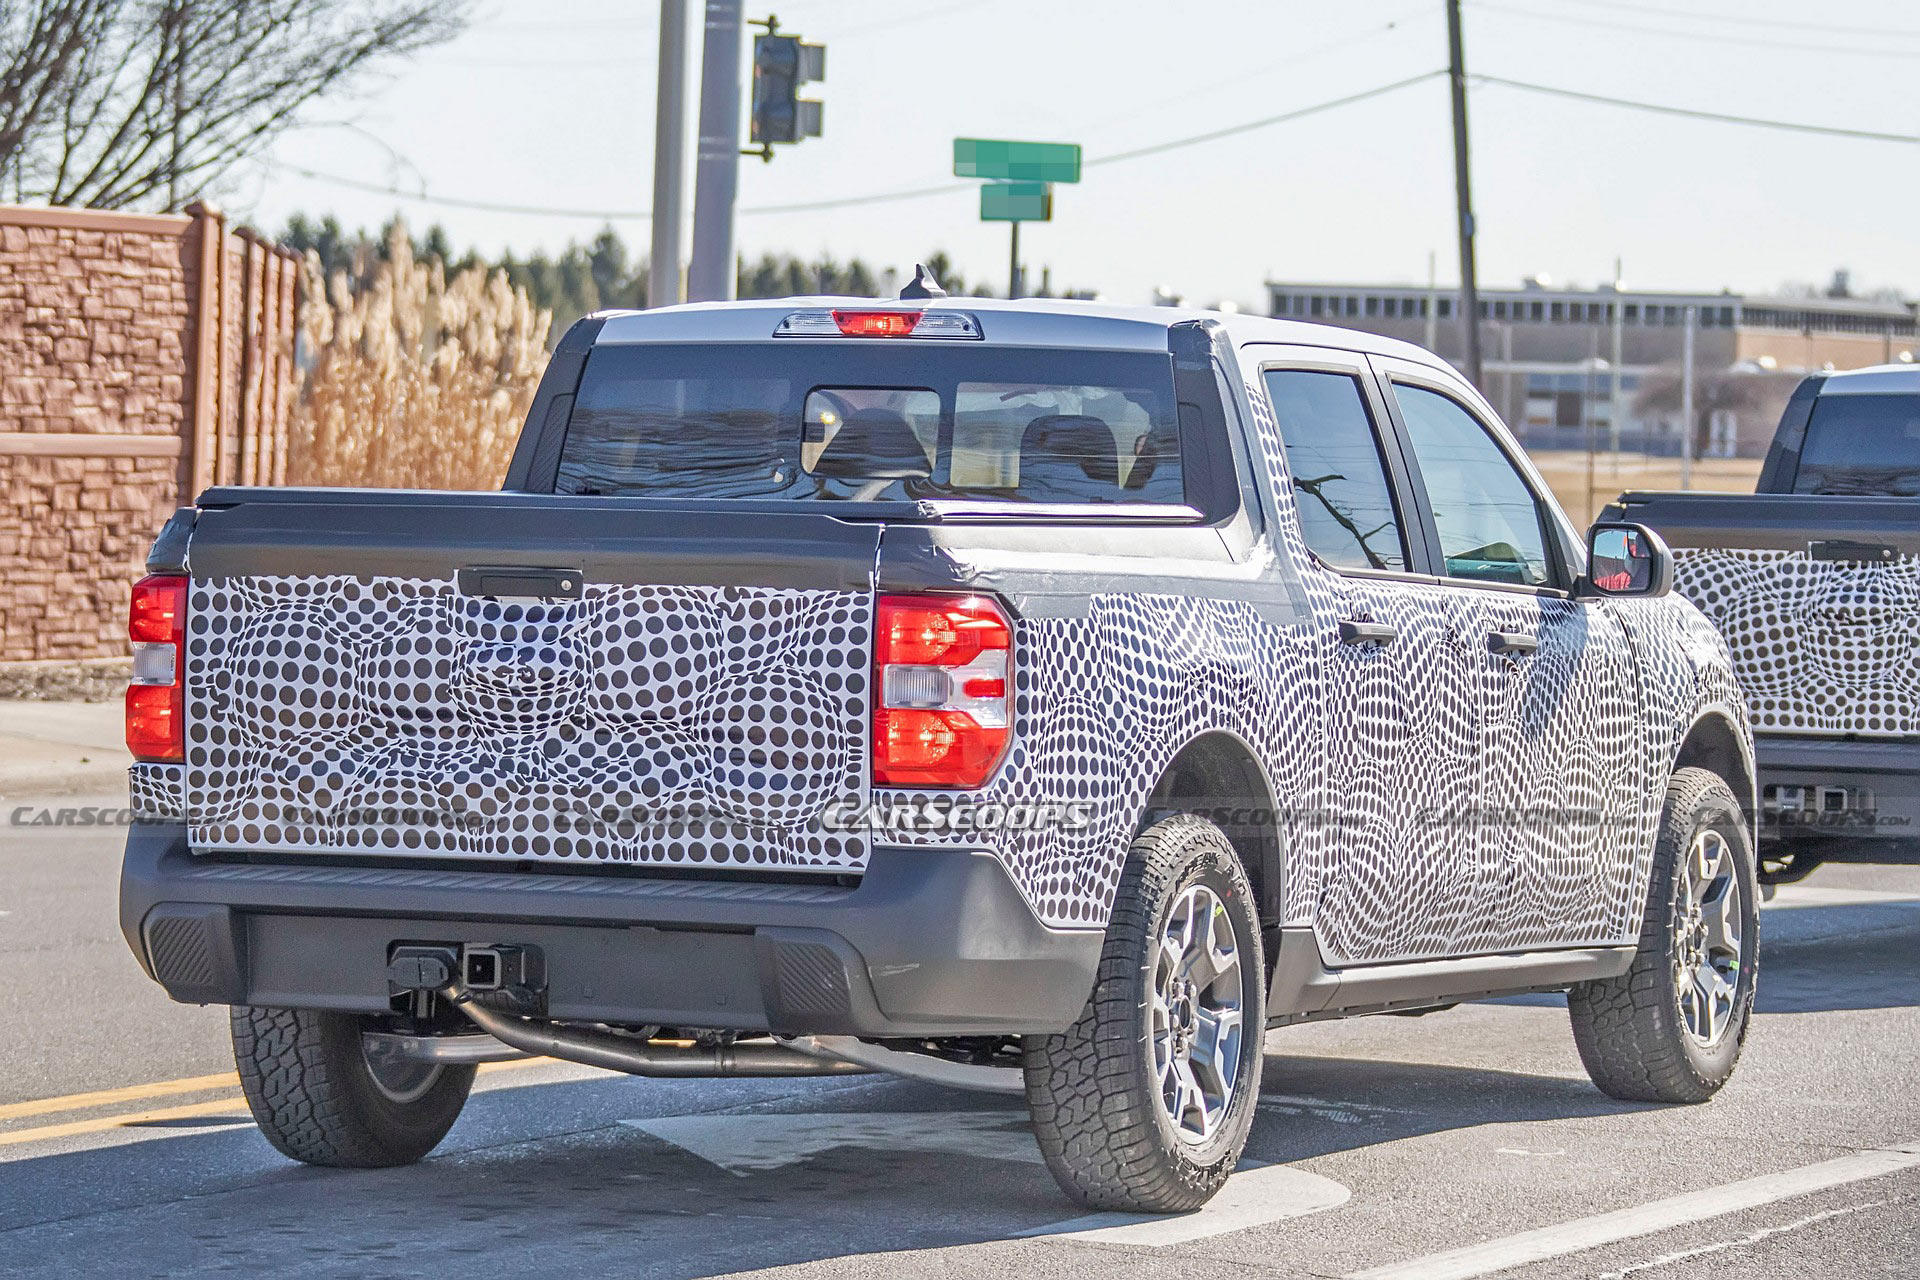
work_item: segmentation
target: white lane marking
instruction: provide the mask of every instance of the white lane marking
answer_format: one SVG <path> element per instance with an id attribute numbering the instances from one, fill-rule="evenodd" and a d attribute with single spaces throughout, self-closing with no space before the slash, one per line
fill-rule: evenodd
<path id="1" fill-rule="evenodd" d="M 1891 1201 L 1876 1200 L 1859 1204 L 1847 1205 L 1810 1214 L 1790 1222 L 1761 1228 L 1736 1238 L 1667 1254 L 1614 1271 L 1603 1273 L 1598 1280 L 1624 1280 L 1628 1276 L 1740 1247 L 1824 1221 L 1887 1205 Z"/>
<path id="2" fill-rule="evenodd" d="M 964 1155 L 1031 1164 L 1042 1162 L 1023 1111 L 957 1111 L 916 1113 L 754 1114 L 680 1116 L 626 1120 L 621 1122 L 677 1146 L 737 1176 L 783 1168 L 836 1148 L 849 1147 Z M 1020 1231 L 1013 1237 L 1083 1240 L 1151 1247 L 1175 1245 L 1333 1208 L 1348 1201 L 1351 1191 L 1333 1180 L 1285 1165 L 1248 1163 L 1200 1210 L 1180 1216 L 1095 1213 Z"/>
<path id="3" fill-rule="evenodd" d="M 697 1115 L 625 1120 L 621 1122 L 680 1147 L 737 1176 L 784 1167 L 841 1146 L 923 1151 L 1035 1163 L 1042 1159 L 1028 1130 L 1026 1114 L 1016 1111 L 955 1111 L 951 1112 L 890 1113 Z"/>
<path id="4" fill-rule="evenodd" d="M 1352 1273 L 1347 1280 L 1467 1280 L 1535 1262 L 1558 1257 L 1874 1177 L 1920 1166 L 1920 1139 L 1672 1197 L 1628 1209 L 1571 1221 L 1413 1260 Z"/>
<path id="5" fill-rule="evenodd" d="M 1762 911 L 1774 911 L 1821 907 L 1870 905 L 1920 907 L 1920 895 L 1909 891 L 1862 889 L 1829 886 L 1783 885 L 1772 900 L 1762 904 Z"/>
<path id="6" fill-rule="evenodd" d="M 1336 1181 L 1291 1166 L 1243 1164 L 1215 1196 L 1199 1210 L 1182 1215 L 1140 1215 L 1097 1213 L 1015 1233 L 1014 1238 L 1066 1239 L 1157 1248 L 1182 1244 L 1338 1207 L 1350 1200 L 1351 1190 Z"/>

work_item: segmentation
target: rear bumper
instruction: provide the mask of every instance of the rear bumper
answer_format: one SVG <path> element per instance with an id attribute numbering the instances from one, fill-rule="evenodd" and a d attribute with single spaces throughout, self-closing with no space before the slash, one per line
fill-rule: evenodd
<path id="1" fill-rule="evenodd" d="M 147 972 L 178 1001 L 387 1012 L 387 957 L 395 942 L 538 945 L 547 960 L 549 1016 L 558 1019 L 778 1032 L 897 1037 L 1048 1033 L 1066 1028 L 1078 1016 L 1092 987 L 1103 938 L 1099 931 L 1050 929 L 1037 921 L 997 859 L 977 851 L 876 848 L 858 887 L 341 865 L 259 865 L 216 861 L 190 854 L 180 826 L 136 823 L 129 832 L 121 884 L 122 934 Z"/>
<path id="2" fill-rule="evenodd" d="M 1838 790 L 1831 798 L 1841 807 L 1830 813 L 1818 811 L 1784 822 L 1771 813 L 1763 824 L 1763 834 L 1783 841 L 1906 843 L 1920 839 L 1920 740 L 1867 740 L 1757 735 L 1755 741 L 1756 765 L 1763 798 L 1769 788 L 1789 787 L 1810 788 L 1814 796 Z M 1871 807 L 1863 811 L 1853 806 L 1863 793 L 1871 793 Z"/>

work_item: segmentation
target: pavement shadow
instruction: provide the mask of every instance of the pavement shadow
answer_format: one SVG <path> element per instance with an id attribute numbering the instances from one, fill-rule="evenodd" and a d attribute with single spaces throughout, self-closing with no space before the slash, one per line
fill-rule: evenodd
<path id="1" fill-rule="evenodd" d="M 1920 903 L 1895 901 L 1763 911 L 1761 922 L 1761 967 L 1756 1009 L 1765 1015 L 1896 1008 L 1920 1005 Z"/>
<path id="2" fill-rule="evenodd" d="M 442 1150 L 420 1166 L 374 1171 L 316 1170 L 283 1160 L 250 1128 L 176 1129 L 147 1141 L 0 1163 L 0 1276 L 104 1273 L 137 1276 L 224 1271 L 283 1276 L 414 1276 L 480 1269 L 497 1276 L 617 1273 L 677 1280 L 794 1263 L 997 1241 L 1080 1215 L 1039 1162 L 1022 1105 L 1015 1099 L 958 1093 L 909 1082 L 654 1082 L 610 1078 L 478 1092 Z M 1562 1078 L 1424 1064 L 1268 1055 L 1249 1159 L 1277 1164 L 1417 1135 L 1492 1123 L 1644 1111 Z M 844 1113 L 973 1134 L 970 1142 L 888 1145 L 819 1143 L 767 1168 L 720 1164 L 635 1126 L 650 1120 L 706 1114 L 751 1117 L 754 1130 Z M 225 1114 L 195 1119 L 205 1127 L 226 1122 Z"/>
<path id="3" fill-rule="evenodd" d="M 969 1111 L 975 1130 L 1004 1114 L 1006 1158 L 963 1151 L 834 1146 L 778 1167 L 736 1174 L 621 1120 L 700 1113 L 715 1104 L 678 1082 L 595 1080 L 477 1092 L 443 1149 L 420 1165 L 390 1170 L 316 1170 L 284 1160 L 251 1127 L 212 1129 L 225 1113 L 141 1142 L 0 1162 L 0 1277 L 105 1274 L 128 1277 L 215 1273 L 358 1277 L 431 1275 L 700 1277 L 798 1262 L 995 1241 L 1079 1215 L 1038 1161 L 1023 1105 L 886 1079 L 854 1089 L 800 1089 L 785 1081 L 760 1115 L 860 1112 L 926 1116 L 930 1128 L 948 1111 Z"/>
<path id="4" fill-rule="evenodd" d="M 1657 1104 L 1628 1103 L 1609 1098 L 1585 1080 L 1492 1069 L 1352 1057 L 1321 1057 L 1268 1053 L 1262 1080 L 1261 1116 L 1255 1125 L 1247 1155 L 1266 1161 L 1288 1162 L 1420 1136 L 1487 1125 L 1627 1114 L 1663 1109 Z"/>

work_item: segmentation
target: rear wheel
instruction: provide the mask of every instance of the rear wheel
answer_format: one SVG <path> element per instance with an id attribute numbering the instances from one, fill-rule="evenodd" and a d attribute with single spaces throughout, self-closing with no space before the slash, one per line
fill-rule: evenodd
<path id="1" fill-rule="evenodd" d="M 1626 1100 L 1679 1103 L 1706 1101 L 1730 1078 L 1742 1048 L 1753 1004 L 1758 956 L 1758 887 L 1751 845 L 1736 799 L 1723 780 L 1705 769 L 1679 769 L 1670 782 L 1658 837 L 1638 953 L 1627 975 L 1574 986 L 1568 997 L 1577 1048 L 1594 1083 L 1609 1095 Z"/>
<path id="2" fill-rule="evenodd" d="M 1051 1171 L 1069 1195 L 1096 1209 L 1141 1212 L 1182 1212 L 1201 1206 L 1230 1175 L 1244 1147 L 1257 1103 L 1264 1024 L 1264 963 L 1252 891 L 1232 846 L 1216 825 L 1181 814 L 1158 823 L 1136 837 L 1120 884 L 1094 989 L 1080 1019 L 1065 1034 L 1027 1039 L 1025 1057 L 1026 1090 L 1040 1147 Z"/>
<path id="3" fill-rule="evenodd" d="M 473 1065 L 446 1065 L 370 1057 L 362 1047 L 366 1020 L 351 1014 L 322 1011 L 235 1007 L 231 1019 L 236 1062 L 246 1098 L 261 1131 L 278 1150 L 296 1160 L 323 1166 L 371 1168 L 409 1164 L 422 1158 L 438 1144 L 461 1113 L 475 1075 Z"/>

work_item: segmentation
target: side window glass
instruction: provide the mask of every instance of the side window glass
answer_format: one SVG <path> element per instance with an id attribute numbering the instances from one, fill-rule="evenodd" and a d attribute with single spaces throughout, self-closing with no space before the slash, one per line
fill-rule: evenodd
<path id="1" fill-rule="evenodd" d="M 1552 577 L 1542 514 L 1537 497 L 1484 426 L 1455 401 L 1433 390 L 1395 383 L 1394 390 L 1434 516 L 1447 577 L 1530 586 L 1551 586 Z"/>
<path id="2" fill-rule="evenodd" d="M 1301 370 L 1270 370 L 1263 376 L 1285 450 L 1299 517 L 1307 544 L 1322 561 L 1337 568 L 1407 570 L 1408 564 L 1404 538 L 1392 498 L 1374 426 L 1358 379 L 1345 373 Z"/>

